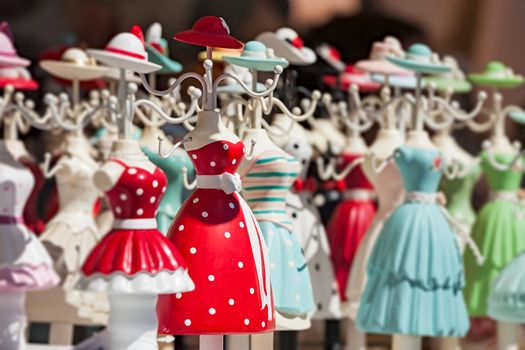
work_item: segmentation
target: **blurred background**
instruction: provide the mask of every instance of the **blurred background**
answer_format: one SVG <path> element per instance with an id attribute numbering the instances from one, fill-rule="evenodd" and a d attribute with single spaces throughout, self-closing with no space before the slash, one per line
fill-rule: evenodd
<path id="1" fill-rule="evenodd" d="M 405 46 L 415 41 L 424 41 L 441 54 L 451 54 L 456 56 L 465 71 L 480 71 L 488 60 L 500 59 L 519 73 L 525 72 L 525 61 L 522 54 L 521 41 L 525 36 L 525 0 L 321 0 L 101 0 L 1 0 L 0 5 L 2 19 L 10 22 L 20 54 L 36 61 L 43 51 L 66 44 L 90 47 L 102 47 L 116 33 L 127 30 L 135 23 L 145 28 L 155 20 L 163 25 L 165 37 L 170 38 L 174 32 L 186 29 L 199 17 L 205 15 L 215 15 L 224 17 L 234 35 L 244 41 L 252 39 L 259 33 L 266 30 L 274 30 L 285 25 L 295 28 L 304 38 L 307 44 L 325 41 L 341 50 L 343 60 L 349 63 L 368 56 L 371 43 L 388 35 L 397 35 Z M 199 48 L 171 41 L 170 48 L 172 57 L 184 63 L 187 69 L 196 63 L 195 54 Z M 507 92 L 508 102 L 525 103 L 525 88 Z M 33 68 L 33 72 L 37 78 L 44 78 L 43 72 Z"/>

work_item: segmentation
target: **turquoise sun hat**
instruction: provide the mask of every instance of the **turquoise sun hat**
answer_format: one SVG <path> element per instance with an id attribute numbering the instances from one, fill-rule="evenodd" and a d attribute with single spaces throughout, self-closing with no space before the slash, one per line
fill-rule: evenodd
<path id="1" fill-rule="evenodd" d="M 421 44 L 412 44 L 409 48 L 404 57 L 399 57 L 391 55 L 386 56 L 387 60 L 403 68 L 420 73 L 434 74 L 445 73 L 451 69 L 448 66 L 440 62 L 438 57 L 427 45 Z"/>
<path id="2" fill-rule="evenodd" d="M 160 74 L 172 74 L 181 72 L 183 68 L 182 64 L 169 58 L 168 53 L 169 53 L 167 40 L 162 37 L 162 26 L 158 23 L 153 23 L 147 30 L 145 47 L 148 54 L 148 61 L 161 66 L 162 68 L 155 73 Z"/>
<path id="3" fill-rule="evenodd" d="M 471 83 L 466 79 L 465 74 L 461 70 L 455 58 L 446 55 L 443 59 L 443 63 L 451 68 L 449 72 L 433 76 L 425 77 L 422 79 L 428 84 L 432 83 L 438 91 L 445 91 L 451 88 L 454 93 L 466 93 L 471 91 L 472 87 Z"/>
<path id="4" fill-rule="evenodd" d="M 524 79 L 522 75 L 518 75 L 513 72 L 512 69 L 501 62 L 497 61 L 491 61 L 485 66 L 485 71 L 481 73 L 477 73 L 469 74 L 468 78 L 474 83 L 478 85 L 496 88 L 514 88 L 519 86 L 524 83 Z"/>
<path id="5" fill-rule="evenodd" d="M 408 89 L 415 89 L 417 85 L 417 78 L 413 75 L 392 75 L 388 76 L 388 85 L 395 88 Z M 384 74 L 371 74 L 371 79 L 375 82 L 382 84 L 386 84 L 386 78 Z M 425 87 L 425 82 L 422 80 L 422 87 Z"/>
<path id="6" fill-rule="evenodd" d="M 278 65 L 282 66 L 282 68 L 286 68 L 289 63 L 285 58 L 275 57 L 272 49 L 268 48 L 262 43 L 258 41 L 248 41 L 245 45 L 243 50 L 240 56 L 223 56 L 224 60 L 231 64 L 259 71 L 272 71 Z"/>

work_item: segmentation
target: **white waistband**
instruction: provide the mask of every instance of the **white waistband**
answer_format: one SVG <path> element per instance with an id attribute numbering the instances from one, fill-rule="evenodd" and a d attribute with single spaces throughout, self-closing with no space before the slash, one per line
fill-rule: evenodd
<path id="1" fill-rule="evenodd" d="M 242 189 L 242 182 L 240 178 L 239 174 L 224 173 L 219 175 L 196 175 L 197 188 L 206 189 L 212 189 L 223 190 L 225 193 L 230 194 L 234 192 L 240 192 Z"/>
<path id="2" fill-rule="evenodd" d="M 370 190 L 362 189 L 351 189 L 353 190 L 348 190 L 344 191 L 343 195 L 343 199 L 346 200 L 369 201 L 374 200 L 375 196 L 374 192 Z"/>
<path id="3" fill-rule="evenodd" d="M 117 229 L 127 229 L 131 230 L 150 229 L 157 229 L 157 222 L 155 218 L 146 218 L 144 219 L 115 219 L 113 223 L 112 228 Z"/>
<path id="4" fill-rule="evenodd" d="M 518 196 L 517 192 L 511 191 L 494 191 L 490 193 L 489 198 L 492 201 L 500 201 L 498 200 L 505 201 L 511 201 L 513 202 L 518 200 Z"/>
<path id="5" fill-rule="evenodd" d="M 433 204 L 437 204 L 438 202 L 438 195 L 437 193 L 417 192 L 413 191 L 415 192 L 407 192 L 405 195 L 405 202 L 412 203 L 420 203 Z"/>

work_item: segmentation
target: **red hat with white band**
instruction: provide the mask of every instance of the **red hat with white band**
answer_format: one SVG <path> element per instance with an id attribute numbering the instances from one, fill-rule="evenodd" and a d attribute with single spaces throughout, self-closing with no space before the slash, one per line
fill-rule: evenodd
<path id="1" fill-rule="evenodd" d="M 111 67 L 130 70 L 134 72 L 147 74 L 158 70 L 162 67 L 148 61 L 148 56 L 145 49 L 144 38 L 142 31 L 139 26 L 133 26 L 129 33 L 128 32 L 120 33 L 113 37 L 103 50 L 97 49 L 93 49 L 87 50 L 88 54 L 105 64 Z"/>

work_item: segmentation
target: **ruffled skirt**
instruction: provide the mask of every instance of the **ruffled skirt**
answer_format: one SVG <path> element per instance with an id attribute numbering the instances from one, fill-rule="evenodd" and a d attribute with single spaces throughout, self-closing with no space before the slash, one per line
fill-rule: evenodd
<path id="1" fill-rule="evenodd" d="M 59 278 L 53 269 L 53 265 L 52 260 L 40 241 L 23 224 L 0 224 L 0 291 L 26 291 L 46 289 L 53 287 L 59 283 Z"/>
<path id="2" fill-rule="evenodd" d="M 96 292 L 143 294 L 163 294 L 180 293 L 193 290 L 195 285 L 189 276 L 185 263 L 176 248 L 156 229 L 144 229 L 142 230 L 113 230 L 102 239 L 92 251 L 86 260 L 82 268 L 82 275 L 77 284 L 77 289 Z"/>
<path id="3" fill-rule="evenodd" d="M 492 286 L 488 301 L 488 315 L 496 320 L 501 321 L 521 323 L 525 323 L 525 253 L 522 253 L 507 265 L 501 272 L 495 280 Z"/>
<path id="4" fill-rule="evenodd" d="M 416 336 L 463 336 L 469 328 L 469 322 L 462 293 L 464 282 L 463 264 L 456 239 L 449 223 L 438 205 L 418 203 L 406 203 L 397 208 L 385 224 L 374 247 L 367 267 L 368 279 L 361 301 L 357 316 L 357 327 L 369 333 L 393 333 Z"/>

